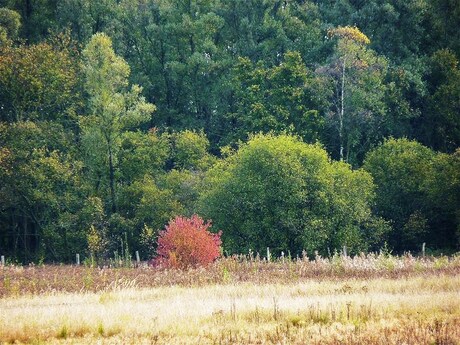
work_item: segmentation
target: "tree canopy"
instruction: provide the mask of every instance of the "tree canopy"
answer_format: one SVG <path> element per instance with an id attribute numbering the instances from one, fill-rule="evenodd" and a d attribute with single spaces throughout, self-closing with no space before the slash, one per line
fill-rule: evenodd
<path id="1" fill-rule="evenodd" d="M 230 254 L 270 249 L 298 254 L 303 250 L 326 252 L 346 246 L 353 252 L 379 249 L 385 241 L 394 251 L 419 250 L 423 241 L 432 249 L 446 252 L 460 249 L 459 222 L 460 60 L 460 6 L 453 0 L 327 0 L 239 0 L 229 1 L 207 0 L 61 0 L 0 0 L 0 254 L 17 261 L 69 261 L 78 253 L 101 260 L 138 248 L 144 257 L 155 255 L 157 233 L 172 218 L 200 216 L 212 221 L 222 232 L 223 246 Z"/>

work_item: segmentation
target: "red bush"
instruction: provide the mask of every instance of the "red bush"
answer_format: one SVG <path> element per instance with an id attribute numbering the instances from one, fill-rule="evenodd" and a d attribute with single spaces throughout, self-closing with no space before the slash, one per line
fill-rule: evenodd
<path id="1" fill-rule="evenodd" d="M 211 263 L 220 256 L 221 232 L 214 234 L 208 231 L 211 226 L 210 222 L 205 223 L 199 216 L 193 215 L 191 218 L 177 217 L 169 222 L 163 231 L 160 232 L 157 242 L 157 257 L 152 261 L 156 265 L 177 268 L 187 268 L 192 267 L 205 266 Z"/>

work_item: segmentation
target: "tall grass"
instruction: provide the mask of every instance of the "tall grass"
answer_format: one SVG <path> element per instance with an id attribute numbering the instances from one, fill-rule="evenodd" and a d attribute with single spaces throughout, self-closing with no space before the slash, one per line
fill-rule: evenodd
<path id="1" fill-rule="evenodd" d="M 113 268 L 109 267 L 61 266 L 56 265 L 46 266 L 18 266 L 10 265 L 0 268 L 0 297 L 15 296 L 27 294 L 41 294 L 49 292 L 95 292 L 102 291 L 114 284 L 121 284 L 125 281 L 134 281 L 138 287 L 152 287 L 176 285 L 185 286 L 202 286 L 210 284 L 232 284 L 244 282 L 250 282 L 258 284 L 271 283 L 284 283 L 292 281 L 301 281 L 331 279 L 340 280 L 354 278 L 367 279 L 376 277 L 399 278 L 439 274 L 460 274 L 460 256 L 422 257 L 415 257 L 409 254 L 402 256 L 382 254 L 364 254 L 354 257 L 338 255 L 327 258 L 317 255 L 312 259 L 306 257 L 290 260 L 283 258 L 268 261 L 257 256 L 235 256 L 219 259 L 208 267 L 185 270 L 153 268 L 145 263 L 138 268 L 128 267 Z"/>
<path id="2" fill-rule="evenodd" d="M 193 287 L 177 286 L 150 288 L 138 288 L 134 283 L 115 285 L 97 293 L 50 293 L 38 296 L 11 297 L 0 299 L 0 342 L 59 343 L 93 343 L 103 340 L 103 344 L 118 343 L 202 344 L 303 344 L 307 343 L 316 344 L 457 344 L 460 340 L 460 301 L 459 297 L 460 275 L 441 274 L 410 277 L 404 279 L 382 278 L 354 278 L 342 280 L 330 279 L 267 284 L 259 284 L 251 282 L 221 285 L 206 285 Z"/>
<path id="3" fill-rule="evenodd" d="M 317 257 L 311 258 L 267 260 L 255 256 L 237 256 L 220 259 L 208 267 L 186 270 L 170 270 L 155 268 L 146 265 L 136 268 L 102 268 L 75 266 L 0 266 L 0 343 L 113 344 L 127 343 L 136 344 L 378 344 L 460 344 L 460 260 L 459 256 L 418 258 L 411 255 L 365 254 L 353 257 L 335 255 L 330 258 Z"/>

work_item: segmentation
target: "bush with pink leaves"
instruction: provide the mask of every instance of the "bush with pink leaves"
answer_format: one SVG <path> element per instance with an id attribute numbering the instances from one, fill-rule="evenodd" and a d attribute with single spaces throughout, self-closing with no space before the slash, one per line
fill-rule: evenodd
<path id="1" fill-rule="evenodd" d="M 184 269 L 202 266 L 206 266 L 215 261 L 221 255 L 221 230 L 216 234 L 210 232 L 211 222 L 205 223 L 203 219 L 194 214 L 191 218 L 177 217 L 169 222 L 163 231 L 160 232 L 157 242 L 157 256 L 153 261 L 154 265 L 163 267 Z"/>

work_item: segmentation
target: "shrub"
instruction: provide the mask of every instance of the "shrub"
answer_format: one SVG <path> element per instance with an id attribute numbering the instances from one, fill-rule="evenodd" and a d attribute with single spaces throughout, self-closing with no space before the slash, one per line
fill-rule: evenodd
<path id="1" fill-rule="evenodd" d="M 223 242 L 225 251 L 231 253 L 247 253 L 251 250 L 256 253 L 263 253 L 268 246 L 276 256 L 288 250 L 295 256 L 305 250 L 310 253 L 317 250 L 324 254 L 330 249 L 339 249 L 346 245 L 350 253 L 356 253 L 378 244 L 381 236 L 375 236 L 377 229 L 383 236 L 386 228 L 383 222 L 372 218 L 371 208 L 374 196 L 374 186 L 370 174 L 361 170 L 352 170 L 350 166 L 342 162 L 332 162 L 326 152 L 320 145 L 308 145 L 295 136 L 266 134 L 253 136 L 248 143 L 242 144 L 237 151 L 217 163 L 206 173 L 199 201 L 200 212 L 207 217 L 212 219 L 218 228 L 224 228 Z"/>
<path id="2" fill-rule="evenodd" d="M 163 231 L 160 232 L 157 244 L 157 256 L 153 261 L 154 265 L 159 265 L 164 267 L 179 268 L 183 269 L 191 267 L 205 266 L 211 263 L 220 256 L 221 232 L 216 234 L 212 233 L 208 230 L 211 226 L 211 222 L 206 222 L 197 215 L 193 215 L 191 218 L 177 217 L 169 222 Z"/>

